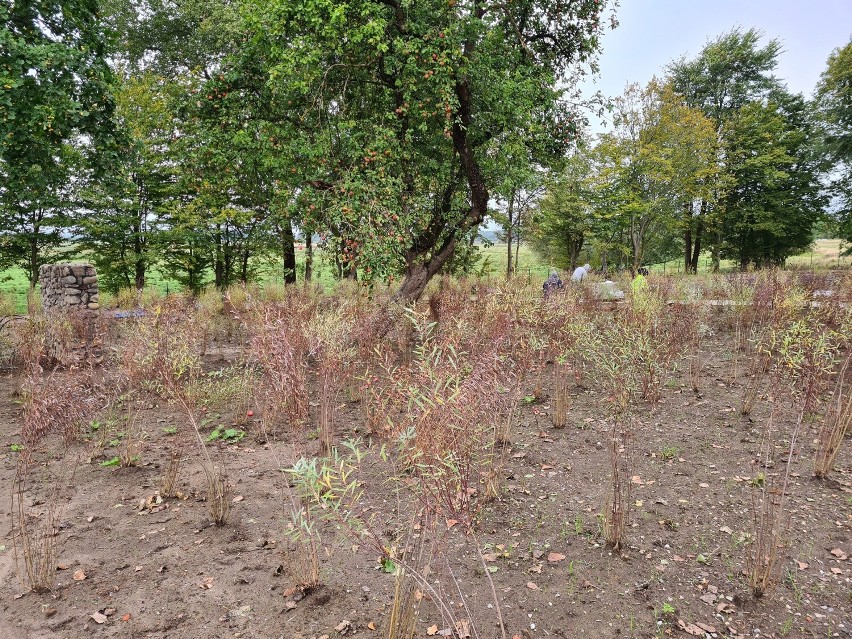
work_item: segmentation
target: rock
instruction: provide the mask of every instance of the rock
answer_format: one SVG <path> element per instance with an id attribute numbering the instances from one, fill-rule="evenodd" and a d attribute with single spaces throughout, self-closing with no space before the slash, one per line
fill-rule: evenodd
<path id="1" fill-rule="evenodd" d="M 87 276 L 83 278 L 82 283 L 87 285 L 96 284 L 97 284 L 98 280 L 97 276 Z"/>
<path id="2" fill-rule="evenodd" d="M 99 303 L 95 302 L 91 302 L 87 304 L 87 308 L 91 310 L 97 310 L 100 308 Z"/>
<path id="3" fill-rule="evenodd" d="M 63 284 L 76 285 L 77 281 L 77 278 L 72 275 L 70 276 L 65 276 L 60 279 L 60 282 Z"/>

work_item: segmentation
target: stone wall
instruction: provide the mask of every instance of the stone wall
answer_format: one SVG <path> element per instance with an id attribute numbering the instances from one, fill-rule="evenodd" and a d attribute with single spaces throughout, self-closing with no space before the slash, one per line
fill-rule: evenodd
<path id="1" fill-rule="evenodd" d="M 39 277 L 44 311 L 82 309 L 99 310 L 98 280 L 95 267 L 91 265 L 48 264 L 40 266 Z"/>

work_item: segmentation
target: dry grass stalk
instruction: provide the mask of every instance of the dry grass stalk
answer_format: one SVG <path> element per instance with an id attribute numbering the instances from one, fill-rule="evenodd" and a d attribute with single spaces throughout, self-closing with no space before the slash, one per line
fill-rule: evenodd
<path id="1" fill-rule="evenodd" d="M 181 448 L 176 446 L 170 452 L 169 460 L 161 478 L 160 487 L 160 494 L 164 497 L 171 497 L 175 495 L 177 482 L 177 478 L 179 474 L 181 459 Z"/>
<path id="2" fill-rule="evenodd" d="M 836 383 L 819 431 L 814 463 L 814 476 L 821 478 L 827 477 L 832 470 L 838 454 L 841 448 L 846 434 L 852 431 L 852 392 L 850 392 L 850 373 L 852 373 L 852 351 L 846 357 L 837 378 Z"/>
<path id="3" fill-rule="evenodd" d="M 554 410 L 552 416 L 553 424 L 554 428 L 564 428 L 568 422 L 568 412 L 571 407 L 571 400 L 569 392 L 573 378 L 573 372 L 564 357 L 558 357 L 554 364 L 554 383 L 555 395 Z"/>
<path id="4" fill-rule="evenodd" d="M 629 418 L 622 414 L 615 417 L 612 421 L 609 437 L 609 458 L 611 475 L 610 490 L 604 511 L 603 530 L 606 543 L 616 551 L 620 551 L 625 541 L 629 517 L 632 483 L 630 474 L 632 466 L 631 461 L 631 441 L 632 435 L 629 425 Z"/>
<path id="5" fill-rule="evenodd" d="M 30 484 L 36 481 L 31 475 L 30 461 L 20 458 L 12 490 L 12 544 L 19 578 L 25 587 L 35 592 L 44 592 L 52 588 L 56 568 L 57 554 L 57 525 L 60 517 L 61 507 L 59 495 L 65 473 L 61 472 L 47 484 L 47 496 L 42 503 L 42 511 L 25 505 L 31 492 Z"/>

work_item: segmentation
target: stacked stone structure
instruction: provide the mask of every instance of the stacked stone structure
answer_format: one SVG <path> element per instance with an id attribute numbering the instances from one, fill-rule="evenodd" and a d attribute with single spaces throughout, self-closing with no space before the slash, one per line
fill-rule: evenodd
<path id="1" fill-rule="evenodd" d="M 94 265 L 47 264 L 39 268 L 39 280 L 46 322 L 47 354 L 60 364 L 68 366 L 99 363 L 102 359 L 103 341 L 103 332 L 99 316 L 98 279 Z"/>
<path id="2" fill-rule="evenodd" d="M 39 277 L 44 311 L 59 310 L 99 310 L 98 280 L 95 267 L 91 265 L 48 264 L 40 266 Z"/>

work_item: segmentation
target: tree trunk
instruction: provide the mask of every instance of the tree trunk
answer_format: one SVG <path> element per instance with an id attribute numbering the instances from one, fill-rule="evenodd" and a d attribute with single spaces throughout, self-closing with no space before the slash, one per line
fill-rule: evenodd
<path id="1" fill-rule="evenodd" d="M 720 230 L 717 234 L 716 242 L 712 249 L 712 272 L 717 273 L 720 268 L 720 253 L 721 237 L 722 235 Z"/>
<path id="2" fill-rule="evenodd" d="M 214 283 L 216 287 L 220 289 L 224 288 L 224 270 L 222 250 L 222 246 L 221 229 L 217 227 L 215 238 L 214 272 Z"/>
<path id="3" fill-rule="evenodd" d="M 395 300 L 405 303 L 413 302 L 419 299 L 422 295 L 431 278 L 440 271 L 444 264 L 452 257 L 457 241 L 454 235 L 443 246 L 427 263 L 417 263 L 411 262 L 407 265 L 404 278 L 400 288 L 394 296 Z"/>
<path id="4" fill-rule="evenodd" d="M 309 230 L 305 230 L 305 281 L 308 282 L 312 280 L 313 253 L 312 240 L 312 234 Z"/>
<path id="5" fill-rule="evenodd" d="M 698 270 L 702 239 L 703 229 L 703 224 L 701 220 L 699 220 L 696 229 L 696 233 L 693 251 L 689 264 L 689 271 L 695 274 Z"/>
<path id="6" fill-rule="evenodd" d="M 33 234 L 30 240 L 29 271 L 29 288 L 34 289 L 38 281 L 39 261 L 38 238 L 38 234 L 40 229 L 40 225 L 34 225 L 33 230 Z"/>
<path id="7" fill-rule="evenodd" d="M 140 291 L 144 289 L 146 276 L 146 266 L 144 256 L 144 242 L 139 224 L 134 225 L 134 238 L 133 242 L 134 262 L 134 282 L 136 290 Z"/>
<path id="8" fill-rule="evenodd" d="M 248 248 L 244 248 L 241 257 L 241 261 L 240 282 L 245 285 L 248 281 L 248 266 L 250 254 L 250 250 Z"/>
<path id="9" fill-rule="evenodd" d="M 511 279 L 513 272 L 512 263 L 513 253 L 512 249 L 513 227 L 514 220 L 513 219 L 515 194 L 516 191 L 513 187 L 510 192 L 507 210 L 507 223 L 506 227 L 507 241 L 507 263 L 506 278 Z"/>
<path id="10" fill-rule="evenodd" d="M 472 115 L 472 96 L 468 78 L 456 82 L 455 93 L 458 100 L 457 118 L 454 122 L 451 135 L 454 148 L 459 160 L 462 172 L 469 188 L 470 206 L 464 218 L 451 229 L 440 229 L 445 232 L 449 231 L 439 248 L 435 248 L 440 235 L 435 228 L 428 229 L 425 236 L 418 237 L 406 255 L 406 273 L 400 288 L 394 296 L 395 300 L 407 303 L 415 301 L 422 295 L 429 281 L 444 265 L 452 255 L 459 237 L 482 223 L 488 211 L 489 194 L 479 165 L 467 137 L 467 133 L 471 126 Z M 450 183 L 445 193 L 445 210 L 449 210 L 453 189 Z"/>
<path id="11" fill-rule="evenodd" d="M 280 236 L 282 255 L 282 261 L 284 281 L 288 285 L 296 282 L 296 268 L 295 239 L 292 227 L 292 222 L 288 219 L 280 227 Z"/>
<path id="12" fill-rule="evenodd" d="M 690 272 L 692 256 L 692 236 L 691 221 L 688 221 L 684 234 L 684 268 L 686 273 Z"/>
<path id="13" fill-rule="evenodd" d="M 518 269 L 519 253 L 519 247 L 521 239 L 520 234 L 520 226 L 519 230 L 516 235 L 515 244 L 515 252 L 513 272 L 517 273 Z"/>

